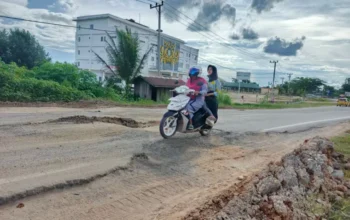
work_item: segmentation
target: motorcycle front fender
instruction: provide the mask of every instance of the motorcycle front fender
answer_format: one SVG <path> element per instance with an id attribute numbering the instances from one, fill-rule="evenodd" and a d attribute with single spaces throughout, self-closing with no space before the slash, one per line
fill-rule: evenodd
<path id="1" fill-rule="evenodd" d="M 179 113 L 179 116 L 177 130 L 178 132 L 185 133 L 187 131 L 187 127 L 189 122 L 189 120 L 186 116 L 181 113 Z"/>

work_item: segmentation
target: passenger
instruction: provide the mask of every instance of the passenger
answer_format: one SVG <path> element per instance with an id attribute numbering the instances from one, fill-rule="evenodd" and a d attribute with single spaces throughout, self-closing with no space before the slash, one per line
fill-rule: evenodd
<path id="1" fill-rule="evenodd" d="M 208 88 L 207 81 L 203 78 L 199 76 L 200 74 L 200 69 L 195 67 L 194 67 L 190 69 L 189 74 L 189 78 L 186 84 L 186 86 L 195 91 L 194 94 L 190 95 L 190 100 L 186 107 L 187 110 L 189 114 L 189 125 L 188 129 L 191 130 L 195 129 L 194 128 L 192 120 L 195 112 L 196 112 L 203 107 L 207 107 L 205 105 L 205 96 L 207 93 Z M 215 118 L 208 108 L 205 108 L 208 112 L 210 116 L 208 119 L 213 120 L 217 120 Z"/>
<path id="2" fill-rule="evenodd" d="M 206 96 L 205 99 L 207 107 L 208 107 L 216 119 L 217 121 L 218 119 L 218 105 L 219 105 L 217 97 L 218 97 L 218 93 L 221 89 L 221 83 L 218 77 L 217 69 L 215 66 L 211 65 L 209 65 L 207 69 L 208 75 L 208 91 Z"/>

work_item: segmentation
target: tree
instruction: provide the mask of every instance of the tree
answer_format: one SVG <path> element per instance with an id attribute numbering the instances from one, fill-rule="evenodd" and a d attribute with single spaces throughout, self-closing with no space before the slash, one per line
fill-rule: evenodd
<path id="1" fill-rule="evenodd" d="M 342 90 L 344 90 L 346 92 L 350 92 L 350 84 L 343 84 L 342 86 Z"/>
<path id="2" fill-rule="evenodd" d="M 5 63 L 9 63 L 14 62 L 19 66 L 24 66 L 30 69 L 43 63 L 50 60 L 48 53 L 46 53 L 43 47 L 39 43 L 36 39 L 34 35 L 29 32 L 24 30 L 14 29 L 10 29 L 9 33 L 6 29 L 0 32 L 0 57 Z"/>
<path id="3" fill-rule="evenodd" d="M 298 95 L 303 96 L 307 93 L 320 92 L 321 90 L 321 86 L 325 86 L 325 82 L 320 79 L 316 78 L 300 77 L 295 79 L 294 79 L 289 83 L 290 82 L 285 82 L 284 84 L 280 86 L 279 91 L 283 94 L 288 94 L 288 92 L 289 92 L 294 95 Z"/>
<path id="4" fill-rule="evenodd" d="M 117 43 L 114 40 L 110 34 L 106 32 L 107 36 L 108 36 L 106 52 L 108 57 L 108 61 L 105 60 L 99 55 L 95 52 L 94 53 L 99 61 L 107 68 L 112 75 L 116 77 L 120 77 L 125 83 L 125 91 L 128 95 L 130 92 L 131 84 L 134 79 L 140 74 L 143 64 L 152 48 L 149 49 L 147 53 L 143 55 L 141 59 L 139 54 L 140 48 L 139 40 L 137 35 L 133 35 L 130 29 L 127 27 L 125 31 L 116 29 Z M 116 70 L 112 69 L 111 66 L 115 66 Z"/>
<path id="5" fill-rule="evenodd" d="M 335 87 L 326 85 L 324 85 L 323 91 L 323 95 L 329 96 L 333 96 L 334 95 L 336 90 Z"/>

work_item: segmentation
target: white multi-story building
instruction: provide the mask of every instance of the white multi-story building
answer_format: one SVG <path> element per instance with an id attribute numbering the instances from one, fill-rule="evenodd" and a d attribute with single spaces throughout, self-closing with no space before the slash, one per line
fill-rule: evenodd
<path id="1" fill-rule="evenodd" d="M 140 53 L 140 57 L 152 48 L 145 62 L 141 71 L 141 75 L 152 77 L 166 77 L 182 79 L 187 78 L 187 72 L 190 67 L 198 64 L 198 50 L 185 45 L 185 42 L 180 39 L 162 33 L 161 38 L 161 46 L 165 51 L 162 56 L 168 56 L 168 59 L 174 53 L 178 53 L 178 55 L 172 63 L 166 59 L 161 62 L 161 72 L 159 76 L 157 69 L 157 58 L 158 54 L 157 49 L 157 31 L 151 29 L 130 19 L 129 20 L 120 18 L 109 14 L 102 14 L 100 15 L 83 16 L 76 19 L 77 24 L 75 54 L 76 65 L 80 68 L 89 70 L 96 73 L 98 80 L 103 81 L 108 75 L 108 71 L 98 60 L 94 52 L 101 56 L 104 60 L 108 61 L 106 50 L 108 37 L 105 31 L 106 29 L 111 36 L 116 37 L 116 28 L 124 30 L 128 27 L 131 31 L 131 32 L 138 35 L 141 48 Z"/>

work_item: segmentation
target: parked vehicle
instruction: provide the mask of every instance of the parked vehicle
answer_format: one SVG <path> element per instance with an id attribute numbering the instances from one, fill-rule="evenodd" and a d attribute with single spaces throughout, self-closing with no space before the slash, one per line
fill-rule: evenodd
<path id="1" fill-rule="evenodd" d="M 160 123 L 160 133 L 163 138 L 167 139 L 173 136 L 178 132 L 185 133 L 199 132 L 203 136 L 209 135 L 215 123 L 214 121 L 208 119 L 209 115 L 205 109 L 200 109 L 194 114 L 193 121 L 194 130 L 188 130 L 189 122 L 188 114 L 185 108 L 190 99 L 189 94 L 194 93 L 194 90 L 189 89 L 187 86 L 179 86 L 174 91 L 177 95 L 174 97 L 170 98 L 170 103 L 167 108 L 169 110 L 164 115 Z"/>
<path id="2" fill-rule="evenodd" d="M 339 98 L 337 102 L 337 106 L 342 106 L 349 107 L 350 105 L 347 99 L 348 98 Z"/>

